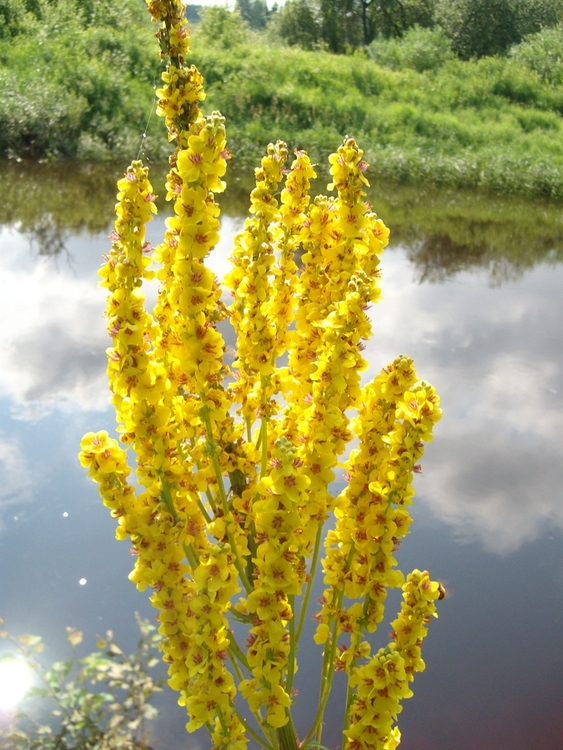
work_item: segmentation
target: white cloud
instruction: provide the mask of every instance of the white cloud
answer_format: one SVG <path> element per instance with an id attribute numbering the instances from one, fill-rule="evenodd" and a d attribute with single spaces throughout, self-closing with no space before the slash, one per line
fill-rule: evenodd
<path id="1" fill-rule="evenodd" d="M 32 498 L 32 484 L 29 471 L 25 457 L 17 442 L 13 439 L 8 439 L 0 433 L 0 508 L 4 509 L 15 504 L 28 503 Z"/>
<path id="2" fill-rule="evenodd" d="M 49 259 L 39 259 L 31 270 L 1 270 L 0 275 L 0 314 L 5 323 L 0 330 L 0 349 L 3 353 L 3 366 L 0 372 L 0 388 L 11 400 L 14 414 L 22 419 L 44 415 L 56 406 L 64 408 L 94 409 L 103 408 L 106 398 L 104 351 L 108 344 L 103 317 L 104 297 L 93 279 L 80 279 L 57 273 Z"/>

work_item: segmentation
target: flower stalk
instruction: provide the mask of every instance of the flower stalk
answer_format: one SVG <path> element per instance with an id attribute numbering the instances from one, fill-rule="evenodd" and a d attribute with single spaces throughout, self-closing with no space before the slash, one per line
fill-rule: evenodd
<path id="1" fill-rule="evenodd" d="M 309 198 L 310 182 L 316 175 L 305 151 L 297 150 L 289 168 L 286 143 L 270 144 L 256 172 L 256 186 L 250 195 L 250 215 L 234 242 L 232 266 L 223 283 L 234 299 L 229 309 L 222 302 L 223 289 L 204 263 L 219 238 L 219 208 L 214 196 L 223 190 L 228 154 L 223 116 L 202 114 L 203 80 L 194 65 L 188 65 L 189 35 L 182 0 L 147 0 L 166 67 L 156 103 L 174 145 L 165 189 L 174 209 L 161 244 L 149 254 L 144 229 L 156 209 L 147 168 L 135 160 L 119 182 L 112 250 L 100 273 L 108 294 L 108 374 L 121 444 L 133 447 L 137 485 L 130 484 L 126 451 L 106 432 L 85 435 L 79 456 L 117 523 L 117 539 L 130 538 L 137 559 L 130 577 L 140 590 L 151 589 L 171 685 L 188 714 L 188 732 L 207 726 L 214 748 L 243 750 L 251 738 L 267 750 L 296 750 L 321 741 L 324 715 L 336 670 L 348 673 L 348 687 L 344 735 L 346 750 L 391 750 L 400 740 L 396 720 L 415 673 L 423 668 L 419 649 L 442 591 L 426 572 L 400 573 L 394 555 L 411 524 L 412 478 L 441 410 L 434 389 L 416 376 L 412 359 L 399 356 L 370 383 L 362 384 L 365 341 L 372 335 L 368 307 L 380 298 L 379 260 L 390 233 L 365 200 L 367 165 L 356 142 L 348 136 L 329 160 L 334 196 Z M 322 555 L 325 590 L 319 602 L 314 640 L 322 654 L 319 706 L 311 726 L 295 728 L 291 711 L 296 698 L 297 664 L 314 579 Z M 388 589 L 403 589 L 403 601 L 390 644 L 373 655 L 369 637 L 381 622 Z M 219 322 L 229 319 L 237 340 L 235 361 L 228 367 Z M 152 313 L 144 307 L 143 284 L 157 277 L 159 295 Z M 345 462 L 347 487 L 335 493 L 335 470 Z M 233 620 L 246 629 L 246 648 L 239 646 L 231 627 Z M 257 721 L 255 730 L 239 707 L 241 697 Z M 346 449 L 355 435 L 358 447 Z"/>

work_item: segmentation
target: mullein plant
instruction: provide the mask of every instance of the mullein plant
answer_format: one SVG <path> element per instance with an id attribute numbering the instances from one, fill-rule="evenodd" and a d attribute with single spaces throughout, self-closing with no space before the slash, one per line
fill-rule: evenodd
<path id="1" fill-rule="evenodd" d="M 306 152 L 296 151 L 290 167 L 285 143 L 269 144 L 250 196 L 250 216 L 234 241 L 232 268 L 224 282 L 234 298 L 229 308 L 222 302 L 222 287 L 204 262 L 219 240 L 219 208 L 214 195 L 223 191 L 228 154 L 223 116 L 202 114 L 203 80 L 195 65 L 188 65 L 189 35 L 182 0 L 147 0 L 166 67 L 156 103 L 175 147 L 165 188 L 174 207 L 161 245 L 152 249 L 145 238 L 145 225 L 157 210 L 147 167 L 135 160 L 119 183 L 111 252 L 100 272 L 108 294 L 108 371 L 121 445 L 106 432 L 85 435 L 79 456 L 117 522 L 117 539 L 130 539 L 137 561 L 129 577 L 140 590 L 151 588 L 170 683 L 188 713 L 188 732 L 207 726 L 215 748 L 242 749 L 252 740 L 268 750 L 293 750 L 321 744 L 323 717 L 336 671 L 347 676 L 342 747 L 351 750 L 393 750 L 401 741 L 396 719 L 416 673 L 424 669 L 420 646 L 444 588 L 417 569 L 404 578 L 393 555 L 409 530 L 413 475 L 441 411 L 435 389 L 417 378 L 412 360 L 401 355 L 363 388 L 360 374 L 368 367 L 361 352 L 372 331 L 367 308 L 380 297 L 379 260 L 390 232 L 365 201 L 366 166 L 356 142 L 348 136 L 330 161 L 333 197 L 309 198 L 310 180 L 316 176 Z M 309 611 L 317 622 L 314 640 L 322 649 L 318 706 L 307 733 L 299 740 L 292 718 L 299 645 Z M 383 620 L 387 591 L 402 587 L 403 599 L 388 644 L 373 653 L 368 637 Z M 325 588 L 316 612 L 309 610 L 313 581 L 321 556 Z M 232 324 L 237 342 L 234 361 L 227 365 L 221 321 Z M 146 308 L 142 284 L 157 277 L 159 294 L 152 313 Z M 345 469 L 346 487 L 337 494 L 333 492 L 336 468 Z M 233 634 L 233 619 L 248 631 L 245 645 Z M 130 481 L 129 445 L 134 455 L 136 482 Z M 342 464 L 342 455 L 355 435 L 357 445 Z"/>

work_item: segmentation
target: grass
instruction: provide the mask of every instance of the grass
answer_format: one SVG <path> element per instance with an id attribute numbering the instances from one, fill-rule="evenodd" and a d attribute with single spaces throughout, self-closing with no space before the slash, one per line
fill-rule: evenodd
<path id="1" fill-rule="evenodd" d="M 548 84 L 519 60 L 508 58 L 485 58 L 479 61 L 448 60 L 436 69 L 421 72 L 411 69 L 398 71 L 386 68 L 362 56 L 341 56 L 281 47 L 268 50 L 256 43 L 232 51 L 194 48 L 196 65 L 205 73 L 208 94 L 207 107 L 220 109 L 227 118 L 232 149 L 241 159 L 257 159 L 257 145 L 280 138 L 297 147 L 305 148 L 317 159 L 323 161 L 347 133 L 359 140 L 376 174 L 392 180 L 487 188 L 491 190 L 563 197 L 563 86 Z M 267 53 L 267 71 L 262 63 Z"/>
<path id="2" fill-rule="evenodd" d="M 546 61 L 558 53 L 557 32 L 563 49 L 563 30 L 526 40 L 508 56 L 462 62 L 448 53 L 441 35 L 416 29 L 401 41 L 347 56 L 283 47 L 269 36 L 245 32 L 237 45 L 224 46 L 221 41 L 194 32 L 193 59 L 205 77 L 207 95 L 205 110 L 219 109 L 226 117 L 231 151 L 239 164 L 254 164 L 269 141 L 286 140 L 290 146 L 304 148 L 322 165 L 347 133 L 355 137 L 366 152 L 373 175 L 401 182 L 484 188 L 493 191 L 563 198 L 563 75 L 546 75 Z M 140 0 L 128 0 L 118 9 L 108 0 L 96 0 L 89 5 L 98 9 L 97 19 L 86 19 L 77 0 L 38 0 L 43 16 L 28 20 L 25 33 L 0 39 L 0 155 L 19 158 L 98 160 L 136 158 L 146 123 L 151 119 L 142 152 L 153 161 L 165 160 L 169 150 L 161 120 L 153 114 L 153 89 L 159 78 L 158 50 Z"/>

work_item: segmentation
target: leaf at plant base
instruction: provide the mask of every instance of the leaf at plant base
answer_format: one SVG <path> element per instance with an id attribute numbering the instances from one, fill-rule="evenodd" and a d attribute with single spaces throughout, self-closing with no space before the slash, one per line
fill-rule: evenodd
<path id="1" fill-rule="evenodd" d="M 67 634 L 67 639 L 73 647 L 81 643 L 83 639 L 83 633 L 71 627 L 67 626 L 66 630 Z"/>

